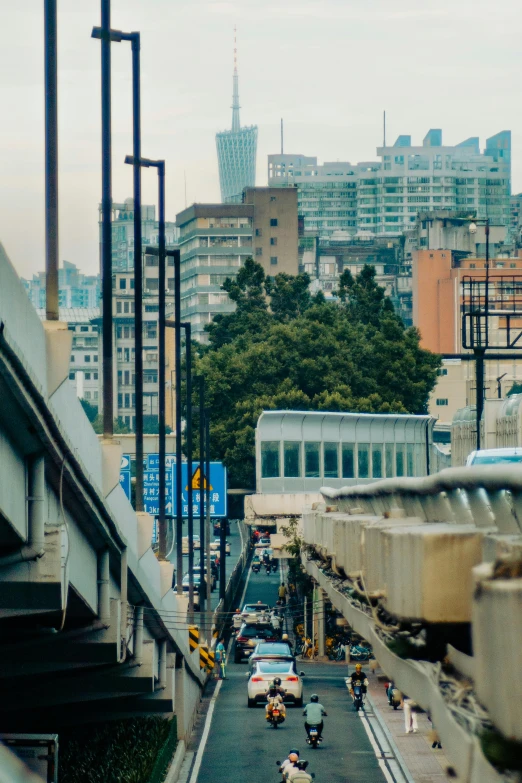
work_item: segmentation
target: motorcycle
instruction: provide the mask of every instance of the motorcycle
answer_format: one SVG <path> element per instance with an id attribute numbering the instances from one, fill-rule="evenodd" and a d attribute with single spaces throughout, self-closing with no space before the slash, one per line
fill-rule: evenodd
<path id="1" fill-rule="evenodd" d="M 277 729 L 279 725 L 283 723 L 285 719 L 285 716 L 281 710 L 279 706 L 275 705 L 274 706 L 269 716 L 268 721 L 271 726 L 275 729 Z"/>
<path id="2" fill-rule="evenodd" d="M 254 562 L 251 567 L 253 573 L 259 573 L 261 566 L 260 562 Z"/>
<path id="3" fill-rule="evenodd" d="M 315 725 L 311 725 L 308 731 L 307 745 L 308 743 L 313 749 L 317 748 L 320 742 L 322 742 L 322 737 L 319 736 L 319 728 Z"/>
<path id="4" fill-rule="evenodd" d="M 315 777 L 315 773 L 310 773 L 306 772 L 309 762 L 305 760 L 299 760 L 292 765 L 291 766 L 292 771 L 291 778 L 289 778 L 290 773 L 286 773 L 281 767 L 281 761 L 276 761 L 277 766 L 279 767 L 279 771 L 282 775 L 282 783 L 286 783 L 290 779 L 291 779 L 292 783 L 310 783 Z"/>
<path id="5" fill-rule="evenodd" d="M 269 563 L 267 563 L 266 565 L 265 563 L 266 574 L 269 575 L 271 574 L 271 567 Z"/>
<path id="6" fill-rule="evenodd" d="M 395 686 L 393 683 L 388 683 L 386 690 L 389 705 L 392 706 L 394 710 L 397 710 L 400 705 L 401 701 L 401 694 L 399 690 Z"/>
<path id="7" fill-rule="evenodd" d="M 274 573 L 277 572 L 278 568 L 278 564 L 277 561 L 273 561 L 271 565 L 272 570 Z"/>
<path id="8" fill-rule="evenodd" d="M 353 692 L 353 699 L 355 710 L 358 711 L 363 707 L 364 701 L 364 697 L 363 684 L 359 682 L 352 684 Z M 364 685 L 367 685 L 368 681 L 366 679 Z"/>
<path id="9" fill-rule="evenodd" d="M 357 661 L 365 661 L 369 660 L 372 655 L 372 648 L 366 646 L 353 644 L 350 648 L 350 659 Z"/>

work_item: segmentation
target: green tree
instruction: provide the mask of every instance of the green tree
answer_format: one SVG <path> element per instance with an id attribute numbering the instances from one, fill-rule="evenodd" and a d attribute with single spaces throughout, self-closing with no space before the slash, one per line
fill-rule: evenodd
<path id="1" fill-rule="evenodd" d="M 515 394 L 519 394 L 522 393 L 522 385 L 521 383 L 513 382 L 512 386 L 509 391 L 508 391 L 506 396 L 511 396 Z"/>
<path id="2" fill-rule="evenodd" d="M 114 419 L 113 426 L 113 430 L 114 434 L 130 434 L 131 430 L 121 417 L 117 417 L 119 418 Z M 92 423 L 94 431 L 98 434 L 103 434 L 103 414 L 98 414 L 95 419 Z"/>
<path id="3" fill-rule="evenodd" d="M 367 266 L 361 280 L 351 281 L 345 276 L 342 282 L 347 293 L 337 301 L 327 301 L 322 297 L 309 297 L 303 286 L 303 277 L 279 276 L 265 288 L 272 298 L 270 311 L 260 291 L 265 281 L 262 268 L 251 259 L 236 288 L 228 287 L 235 295 L 236 311 L 209 327 L 210 345 L 202 350 L 196 360 L 196 372 L 203 374 L 206 380 L 208 405 L 211 412 L 211 457 L 225 460 L 232 487 L 254 488 L 255 465 L 254 438 L 257 418 L 266 409 L 343 410 L 374 412 L 426 413 L 428 396 L 434 386 L 441 358 L 421 348 L 417 329 L 406 329 L 375 280 L 373 270 Z M 293 296 L 301 301 L 294 307 L 290 301 Z"/>
<path id="4" fill-rule="evenodd" d="M 95 421 L 95 420 L 98 415 L 98 407 L 92 404 L 88 401 L 82 398 L 81 397 L 80 402 L 88 418 L 91 423 Z"/>

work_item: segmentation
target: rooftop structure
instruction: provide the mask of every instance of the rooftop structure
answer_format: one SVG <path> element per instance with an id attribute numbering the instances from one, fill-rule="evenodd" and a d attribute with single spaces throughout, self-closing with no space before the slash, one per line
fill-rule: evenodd
<path id="1" fill-rule="evenodd" d="M 232 122 L 231 130 L 216 133 L 216 145 L 217 149 L 221 196 L 223 203 L 240 203 L 242 199 L 243 188 L 255 186 L 257 141 L 258 126 L 250 126 L 241 128 L 238 80 L 236 36 L 234 30 L 234 62 L 233 85 Z"/>

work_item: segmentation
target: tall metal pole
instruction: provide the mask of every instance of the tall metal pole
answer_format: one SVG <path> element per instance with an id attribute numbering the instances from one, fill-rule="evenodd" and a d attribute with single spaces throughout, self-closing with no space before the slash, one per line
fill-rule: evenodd
<path id="1" fill-rule="evenodd" d="M 176 419 L 175 423 L 176 445 L 176 508 L 175 512 L 176 518 L 176 589 L 178 596 L 183 593 L 182 585 L 183 575 L 182 531 L 183 527 L 182 504 L 182 441 L 181 418 L 181 330 L 180 307 L 181 300 L 180 289 L 180 253 L 178 249 L 174 254 L 174 293 L 175 321 L 175 392 L 176 396 L 175 405 Z"/>
<path id="2" fill-rule="evenodd" d="M 205 545 L 206 540 L 205 529 L 204 479 L 205 471 L 205 412 L 204 408 L 205 396 L 205 383 L 204 376 L 199 376 L 199 474 L 200 478 L 199 487 L 199 508 L 200 512 L 199 516 L 200 554 L 200 613 L 204 612 L 206 596 L 203 592 L 202 585 L 203 587 L 205 576 L 205 554 L 206 550 Z M 209 571 L 207 578 L 210 580 L 211 576 Z"/>
<path id="3" fill-rule="evenodd" d="M 135 453 L 136 460 L 135 465 L 136 482 L 135 487 L 135 505 L 136 511 L 140 512 L 144 510 L 143 501 L 143 300 L 142 257 L 141 185 L 141 135 L 140 80 L 140 33 L 133 33 L 131 38 L 132 54 L 133 102 L 133 154 L 134 158 L 133 169 L 134 225 L 134 288 L 135 310 Z"/>
<path id="4" fill-rule="evenodd" d="M 205 479 L 206 533 L 207 574 L 210 574 L 210 526 L 211 522 L 210 517 L 210 421 L 209 412 L 206 410 L 205 421 L 205 471 L 204 475 Z M 211 586 L 210 579 L 207 579 L 207 600 L 208 626 L 209 640 L 211 631 Z"/>
<path id="5" fill-rule="evenodd" d="M 59 283 L 58 278 L 59 256 L 58 215 L 58 118 L 57 95 L 57 9 L 56 0 L 44 0 L 44 36 L 45 102 L 45 209 L 46 273 L 46 320 L 59 321 Z"/>
<path id="6" fill-rule="evenodd" d="M 112 304 L 112 189 L 111 166 L 111 75 L 110 0 L 101 0 L 101 25 L 102 29 L 101 50 L 101 93 L 102 115 L 102 277 L 103 332 L 102 337 L 103 410 L 103 429 L 105 438 L 113 438 L 113 329 Z"/>
<path id="7" fill-rule="evenodd" d="M 158 376 L 159 465 L 159 500 L 158 507 L 159 559 L 166 559 L 167 549 L 167 533 L 165 512 L 166 490 L 166 433 L 165 429 L 166 419 L 165 388 L 166 379 L 165 360 L 165 324 L 166 316 L 165 312 L 166 298 L 165 292 L 166 274 L 165 237 L 165 166 L 164 161 L 157 161 L 159 192 L 158 196 L 159 212 L 159 226 L 158 243 L 159 247 L 158 296 L 158 357 L 159 361 Z"/>
<path id="8" fill-rule="evenodd" d="M 225 518 L 222 518 L 220 525 L 220 592 L 219 590 L 220 599 L 224 600 L 226 591 L 226 529 L 227 527 Z"/>
<path id="9" fill-rule="evenodd" d="M 194 609 L 194 555 L 193 504 L 192 471 L 193 445 L 192 416 L 192 357 L 191 334 L 191 325 L 189 321 L 182 324 L 185 330 L 186 340 L 186 439 L 187 464 L 188 522 L 188 562 L 189 584 L 189 602 L 188 611 L 192 616 Z M 200 582 L 200 596 L 203 589 L 203 581 Z"/>
<path id="10" fill-rule="evenodd" d="M 481 450 L 481 423 L 484 406 L 484 377 L 485 355 L 486 350 L 489 346 L 489 241 L 490 229 L 489 218 L 486 218 L 485 223 L 486 254 L 485 275 L 485 290 L 484 313 L 485 326 L 484 331 L 484 340 L 482 340 L 483 333 L 479 324 L 479 335 L 480 346 L 474 350 L 475 358 L 476 382 L 476 449 Z"/>

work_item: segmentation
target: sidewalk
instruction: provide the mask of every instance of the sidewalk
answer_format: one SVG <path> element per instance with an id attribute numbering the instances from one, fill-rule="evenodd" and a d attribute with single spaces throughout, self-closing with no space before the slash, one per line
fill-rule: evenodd
<path id="1" fill-rule="evenodd" d="M 377 673 L 369 673 L 369 694 L 402 758 L 409 772 L 414 783 L 444 783 L 453 780 L 446 775 L 445 769 L 451 765 L 444 753 L 443 749 L 432 749 L 431 733 L 433 728 L 425 713 L 417 714 L 418 726 L 418 734 L 407 734 L 405 730 L 404 716 L 401 708 L 395 710 L 389 706 L 384 687 L 384 679 L 378 678 Z M 351 664 L 350 671 L 354 670 Z"/>

